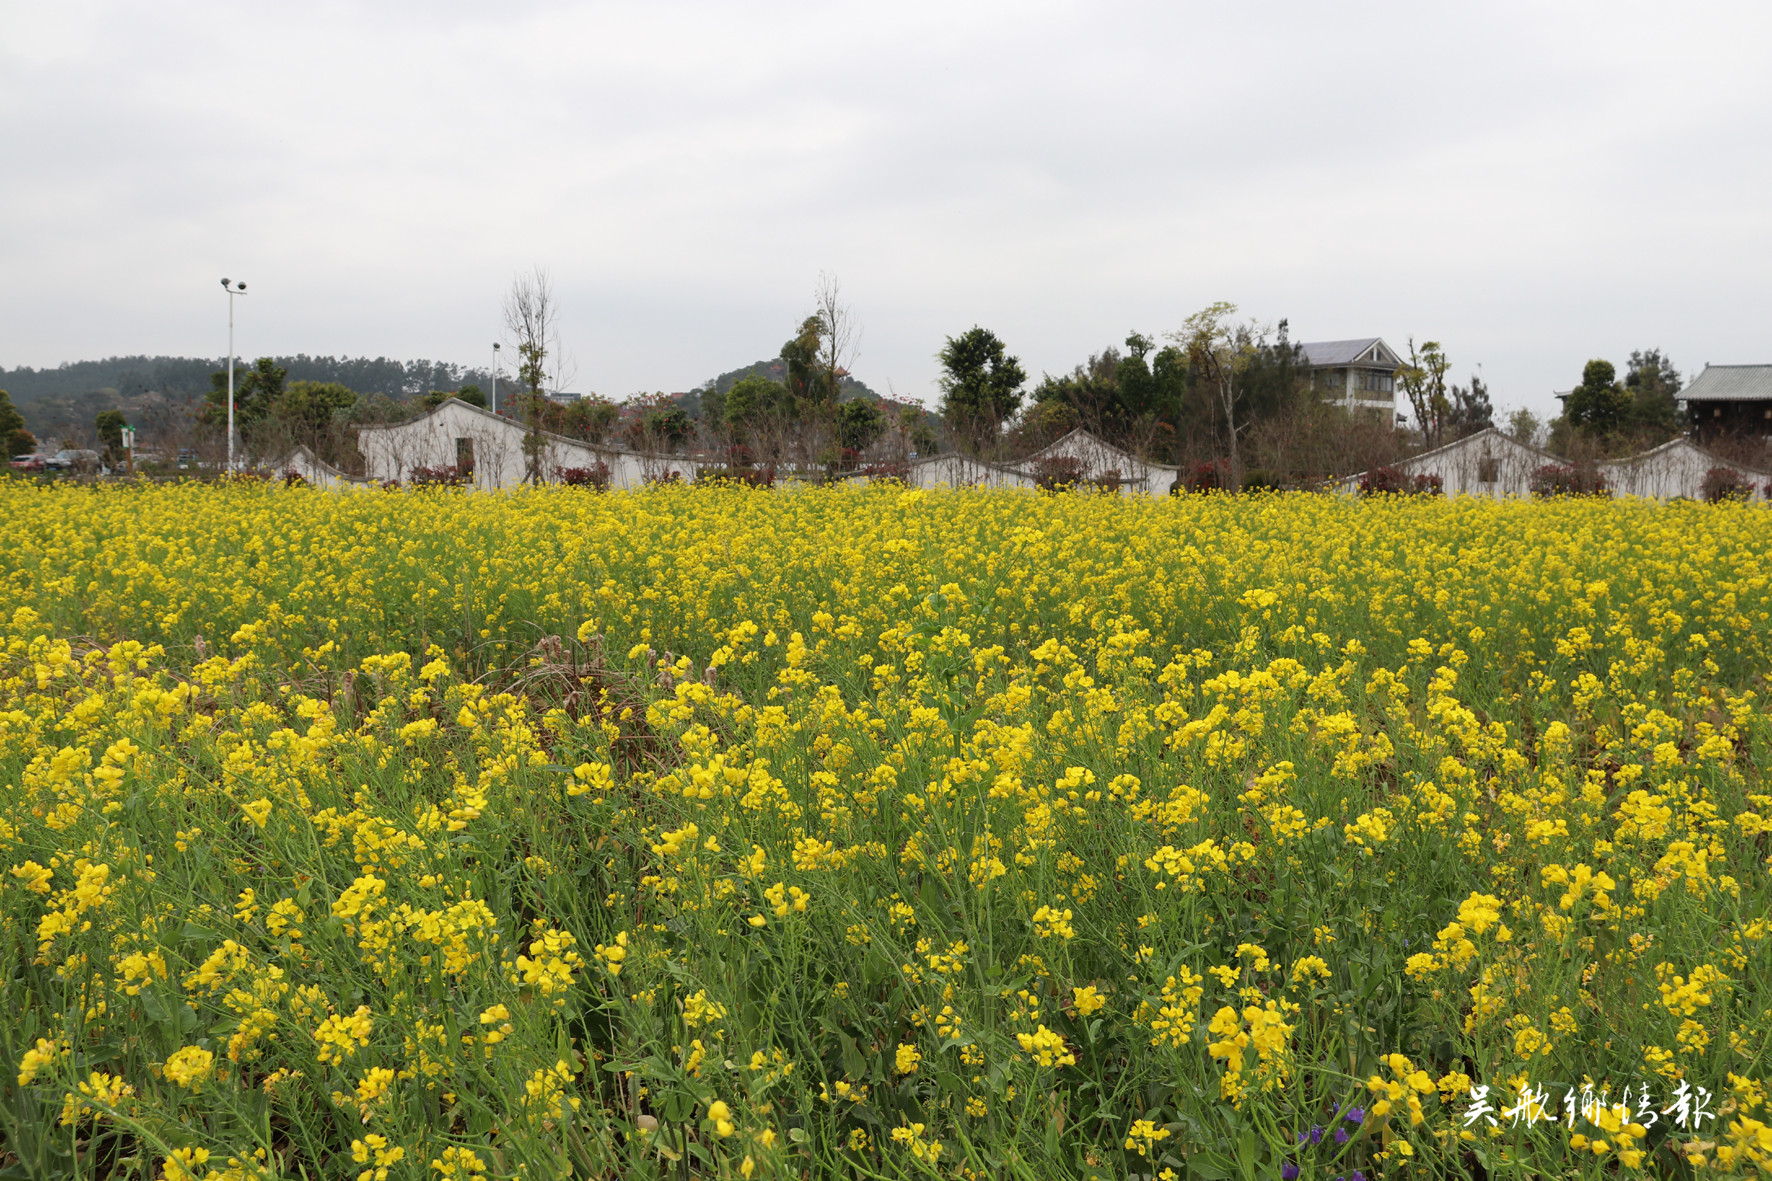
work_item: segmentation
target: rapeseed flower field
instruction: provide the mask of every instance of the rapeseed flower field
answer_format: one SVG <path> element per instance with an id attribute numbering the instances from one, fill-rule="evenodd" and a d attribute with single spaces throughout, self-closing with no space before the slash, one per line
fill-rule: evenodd
<path id="1" fill-rule="evenodd" d="M 1758 1175 L 1772 1165 L 1769 1059 L 1772 532 L 1755 506 L 1260 496 L 1169 499 L 871 490 L 329 494 L 267 486 L 80 489 L 0 485 L 0 938 L 6 942 L 0 1119 L 5 1176 L 168 1178 L 1056 1178 Z"/>

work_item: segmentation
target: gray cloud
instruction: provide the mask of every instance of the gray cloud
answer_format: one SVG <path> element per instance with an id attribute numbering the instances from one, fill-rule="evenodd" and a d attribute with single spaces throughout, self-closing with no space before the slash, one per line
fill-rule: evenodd
<path id="1" fill-rule="evenodd" d="M 511 274 L 539 262 L 555 274 L 580 387 L 614 395 L 690 384 L 775 350 L 807 310 L 818 271 L 837 273 L 866 330 L 858 372 L 877 388 L 930 397 L 940 339 L 978 321 L 1003 334 L 1033 372 L 1062 370 L 1134 329 L 1158 332 L 1219 297 L 1309 339 L 1374 334 L 1443 340 L 1461 375 L 1479 362 L 1501 402 L 1545 407 L 1587 359 L 1659 344 L 1681 363 L 1772 360 L 1767 282 L 1772 16 L 1763 5 L 930 3 L 879 5 L 684 3 L 492 6 L 426 3 L 283 5 L 0 4 L 0 141 L 11 174 L 0 190 L 0 365 L 43 364 L 120 352 L 220 353 L 226 340 L 220 274 L 252 282 L 239 333 L 242 352 L 382 353 L 484 363 Z"/>

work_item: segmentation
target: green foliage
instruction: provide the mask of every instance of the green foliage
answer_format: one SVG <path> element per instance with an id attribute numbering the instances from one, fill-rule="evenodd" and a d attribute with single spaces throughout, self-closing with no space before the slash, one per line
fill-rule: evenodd
<path id="1" fill-rule="evenodd" d="M 1020 409 L 1026 374 L 1018 359 L 1007 354 L 1006 346 L 994 333 L 976 325 L 958 337 L 949 337 L 937 356 L 944 372 L 939 384 L 943 392 L 942 411 L 953 430 L 976 442 L 995 437 L 1002 424 Z"/>
<path id="2" fill-rule="evenodd" d="M 244 429 L 253 425 L 268 414 L 272 405 L 282 396 L 288 371 L 287 366 L 279 366 L 271 357 L 259 357 L 250 368 L 234 370 L 234 415 L 237 428 Z M 211 385 L 201 419 L 208 426 L 225 428 L 228 421 L 228 373 L 224 370 L 211 374 Z"/>
<path id="3" fill-rule="evenodd" d="M 828 400 L 834 402 L 834 389 L 827 389 L 827 383 L 821 379 L 818 362 L 823 322 L 816 314 L 804 320 L 797 335 L 783 345 L 780 354 L 786 366 L 786 388 L 796 403 L 819 403 Z"/>
<path id="4" fill-rule="evenodd" d="M 1658 349 L 1631 352 L 1623 387 L 1632 400 L 1626 419 L 1631 430 L 1648 441 L 1667 438 L 1679 433 L 1681 426 L 1677 397 L 1682 388 L 1682 377 L 1669 358 L 1664 357 Z"/>
<path id="5" fill-rule="evenodd" d="M 885 417 L 877 403 L 858 399 L 838 404 L 836 416 L 836 426 L 840 444 L 845 449 L 858 452 L 864 450 L 882 434 L 885 428 Z"/>
<path id="6" fill-rule="evenodd" d="M 790 393 L 787 386 L 764 377 L 752 375 L 739 380 L 726 391 L 723 402 L 724 421 L 730 427 L 737 429 L 755 427 L 772 418 L 785 418 L 791 416 L 795 400 Z"/>
<path id="7" fill-rule="evenodd" d="M 1395 379 L 1407 397 L 1416 427 L 1421 432 L 1423 444 L 1431 449 L 1441 443 L 1446 423 L 1452 409 L 1452 401 L 1448 394 L 1446 375 L 1450 368 L 1450 361 L 1437 341 L 1425 341 L 1418 351 L 1411 337 L 1407 344 L 1409 361 L 1396 372 Z"/>
<path id="8" fill-rule="evenodd" d="M 673 451 L 683 447 L 695 434 L 694 423 L 682 407 L 668 400 L 660 400 L 643 408 L 628 425 L 627 433 L 630 444 L 639 450 L 658 450 Z"/>
<path id="9" fill-rule="evenodd" d="M 338 383 L 298 381 L 290 384 L 272 407 L 272 413 L 284 423 L 298 441 L 307 442 L 325 432 L 333 421 L 356 403 L 358 396 L 356 392 Z"/>
<path id="10" fill-rule="evenodd" d="M 128 425 L 126 417 L 121 411 L 113 409 L 100 412 L 95 418 L 95 431 L 107 459 L 114 460 L 121 459 L 124 450 L 123 443 L 123 431 Z"/>
<path id="11" fill-rule="evenodd" d="M 1572 426 L 1587 435 L 1602 438 L 1616 434 L 1626 426 L 1631 408 L 1631 397 L 1617 380 L 1614 366 L 1607 360 L 1595 359 L 1589 361 L 1584 368 L 1582 382 L 1566 397 L 1565 416 Z"/>
<path id="12" fill-rule="evenodd" d="M 5 445 L 7 458 L 31 452 L 35 446 L 35 440 L 25 428 L 25 420 L 13 404 L 7 391 L 0 388 L 0 445 Z"/>

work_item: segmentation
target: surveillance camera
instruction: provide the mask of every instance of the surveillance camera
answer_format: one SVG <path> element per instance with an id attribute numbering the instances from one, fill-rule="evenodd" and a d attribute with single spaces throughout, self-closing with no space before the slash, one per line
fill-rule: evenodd
<path id="1" fill-rule="evenodd" d="M 226 288 L 230 287 L 230 279 L 223 277 L 221 280 L 222 285 Z"/>
<path id="2" fill-rule="evenodd" d="M 237 285 L 239 291 L 244 292 L 247 286 L 245 282 L 241 280 Z"/>

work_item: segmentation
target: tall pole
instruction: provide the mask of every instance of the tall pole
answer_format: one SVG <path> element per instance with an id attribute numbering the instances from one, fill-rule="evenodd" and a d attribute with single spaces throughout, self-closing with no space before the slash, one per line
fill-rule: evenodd
<path id="1" fill-rule="evenodd" d="M 228 291 L 229 323 L 229 339 L 227 405 L 228 412 L 227 431 L 227 472 L 232 475 L 235 465 L 235 401 L 234 378 L 234 315 L 233 292 L 230 287 Z"/>
<path id="2" fill-rule="evenodd" d="M 496 415 L 498 411 L 498 385 L 500 344 L 495 341 L 493 345 L 494 357 L 494 366 L 492 380 L 492 411 Z"/>
<path id="3" fill-rule="evenodd" d="M 235 351 L 234 342 L 234 296 L 246 294 L 246 284 L 223 277 L 221 282 L 229 298 L 229 339 L 227 405 L 228 414 L 227 469 L 231 475 L 235 469 L 235 393 L 234 370 Z"/>

